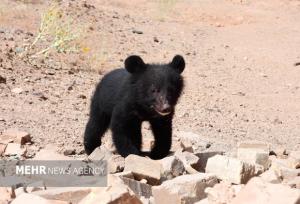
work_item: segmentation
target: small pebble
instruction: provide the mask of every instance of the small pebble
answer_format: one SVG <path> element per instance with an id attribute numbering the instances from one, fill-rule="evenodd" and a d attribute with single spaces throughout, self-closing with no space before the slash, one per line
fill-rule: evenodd
<path id="1" fill-rule="evenodd" d="M 23 91 L 23 89 L 21 88 L 15 88 L 11 90 L 11 92 L 17 94 L 21 94 Z"/>
<path id="2" fill-rule="evenodd" d="M 133 30 L 132 32 L 136 34 L 143 34 L 143 32 L 138 30 Z"/>

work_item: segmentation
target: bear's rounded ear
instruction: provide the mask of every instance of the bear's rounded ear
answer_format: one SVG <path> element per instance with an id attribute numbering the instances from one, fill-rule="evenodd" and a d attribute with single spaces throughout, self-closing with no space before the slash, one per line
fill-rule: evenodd
<path id="1" fill-rule="evenodd" d="M 178 55 L 174 56 L 174 57 L 171 63 L 170 62 L 170 66 L 176 70 L 179 74 L 182 73 L 185 67 L 185 63 L 184 59 L 181 55 Z"/>
<path id="2" fill-rule="evenodd" d="M 141 71 L 145 69 L 146 67 L 146 65 L 140 56 L 134 55 L 130 56 L 125 60 L 125 69 L 130 73 L 136 73 Z"/>

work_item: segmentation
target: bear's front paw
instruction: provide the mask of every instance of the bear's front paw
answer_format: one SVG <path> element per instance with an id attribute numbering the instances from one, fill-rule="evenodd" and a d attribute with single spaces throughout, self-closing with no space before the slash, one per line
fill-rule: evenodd
<path id="1" fill-rule="evenodd" d="M 149 156 L 150 156 L 151 159 L 156 160 L 162 159 L 168 155 L 170 153 L 168 152 L 162 152 L 152 151 Z"/>
<path id="2" fill-rule="evenodd" d="M 123 157 L 125 158 L 126 157 L 131 154 L 142 156 L 141 150 L 140 152 L 137 148 L 133 147 L 130 147 L 132 148 L 126 148 L 118 149 L 118 153 Z"/>

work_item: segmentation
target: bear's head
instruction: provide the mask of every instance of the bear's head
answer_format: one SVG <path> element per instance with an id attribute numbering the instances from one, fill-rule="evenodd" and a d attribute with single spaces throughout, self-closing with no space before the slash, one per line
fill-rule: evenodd
<path id="1" fill-rule="evenodd" d="M 185 67 L 185 62 L 182 56 L 178 55 L 174 56 L 173 60 L 169 63 L 165 64 L 145 64 L 141 57 L 134 55 L 128 57 L 125 61 L 125 69 L 132 75 L 130 75 L 132 91 L 131 93 L 135 99 L 136 104 L 144 111 L 148 113 L 154 114 L 158 116 L 163 116 L 168 115 L 174 112 L 174 108 L 181 94 L 184 84 L 183 79 L 181 75 Z"/>

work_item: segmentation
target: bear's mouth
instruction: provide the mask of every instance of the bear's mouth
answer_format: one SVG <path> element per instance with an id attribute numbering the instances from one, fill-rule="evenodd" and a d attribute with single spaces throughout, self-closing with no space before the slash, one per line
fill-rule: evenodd
<path id="1" fill-rule="evenodd" d="M 162 112 L 156 109 L 154 110 L 159 114 L 163 116 L 169 115 L 171 112 L 172 111 L 166 112 Z"/>

